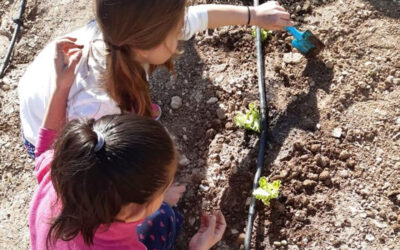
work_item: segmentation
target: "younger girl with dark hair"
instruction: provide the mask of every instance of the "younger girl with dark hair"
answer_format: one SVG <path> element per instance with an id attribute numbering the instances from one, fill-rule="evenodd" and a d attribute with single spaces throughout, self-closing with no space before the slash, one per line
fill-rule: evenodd
<path id="1" fill-rule="evenodd" d="M 55 86 L 50 98 L 39 134 L 36 152 L 35 172 L 39 184 L 31 204 L 29 221 L 32 249 L 113 249 L 117 250 L 132 249 L 172 249 L 183 220 L 174 206 L 185 191 L 184 187 L 172 184 L 177 167 L 177 154 L 174 144 L 163 126 L 153 119 L 131 115 L 117 115 L 105 116 L 97 120 L 71 120 L 61 132 L 66 120 L 66 109 L 69 92 L 74 79 L 74 70 L 82 55 L 82 46 L 76 44 L 74 38 L 64 38 L 56 42 L 55 65 Z M 221 239 L 226 227 L 224 217 L 220 212 L 212 215 L 203 215 L 200 230 L 191 240 L 188 248 L 194 250 L 208 249 Z M 55 149 L 50 149 L 56 136 Z"/>

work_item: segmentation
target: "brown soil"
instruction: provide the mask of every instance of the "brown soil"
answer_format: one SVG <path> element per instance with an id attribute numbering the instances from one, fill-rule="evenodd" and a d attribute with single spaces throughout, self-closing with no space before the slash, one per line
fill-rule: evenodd
<path id="1" fill-rule="evenodd" d="M 400 213 L 400 44 L 400 2 L 373 0 L 280 0 L 290 11 L 301 29 L 309 29 L 327 45 L 318 58 L 284 63 L 285 54 L 297 53 L 290 45 L 290 38 L 285 32 L 274 32 L 264 44 L 266 81 L 269 117 L 268 141 L 263 175 L 283 181 L 281 196 L 268 207 L 258 203 L 252 243 L 252 249 L 286 248 L 291 249 L 399 249 Z M 221 209 L 226 216 L 228 227 L 223 239 L 214 249 L 240 249 L 247 220 L 248 204 L 255 170 L 258 147 L 258 135 L 244 131 L 233 124 L 233 117 L 237 111 L 241 111 L 252 101 L 258 102 L 258 93 L 255 45 L 249 27 L 228 27 L 204 32 L 183 45 L 185 54 L 178 59 L 175 79 L 160 69 L 152 78 L 154 98 L 163 108 L 162 122 L 172 134 L 183 156 L 178 180 L 187 183 L 188 189 L 180 205 L 186 220 L 176 249 L 184 249 L 199 224 L 199 215 L 202 210 Z M 85 24 L 92 16 L 92 8 L 84 1 L 63 0 L 58 3 L 51 1 L 28 1 L 23 31 L 6 76 L 0 80 L 0 199 L 0 248 L 29 249 L 29 235 L 27 219 L 29 203 L 36 185 L 33 173 L 33 163 L 24 152 L 21 142 L 16 86 L 25 69 L 44 45 L 54 38 Z M 11 19 L 18 12 L 19 0 L 0 2 L 0 51 L 3 56 L 13 30 Z M 170 107 L 172 96 L 181 96 L 184 105 L 176 110 Z M 223 3 L 248 4 L 252 1 L 207 1 L 194 3 Z M 207 102 L 215 96 L 216 102 Z"/>

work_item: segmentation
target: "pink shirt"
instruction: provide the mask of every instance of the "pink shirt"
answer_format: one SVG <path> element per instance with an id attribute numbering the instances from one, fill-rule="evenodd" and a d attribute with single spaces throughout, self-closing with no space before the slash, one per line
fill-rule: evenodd
<path id="1" fill-rule="evenodd" d="M 60 211 L 60 205 L 57 201 L 57 195 L 51 182 L 50 169 L 53 158 L 54 150 L 49 150 L 56 136 L 55 131 L 42 128 L 39 133 L 38 143 L 36 149 L 35 173 L 38 181 L 38 187 L 35 192 L 30 209 L 29 222 L 31 241 L 31 249 L 45 250 L 47 235 L 50 227 L 51 219 L 55 217 Z M 113 222 L 107 230 L 102 226 L 96 231 L 94 239 L 94 244 L 90 247 L 84 244 L 83 239 L 80 235 L 68 242 L 58 240 L 54 249 L 60 250 L 75 249 L 130 250 L 136 250 L 147 249 L 138 239 L 136 231 L 136 227 L 141 221 L 133 223 Z"/>

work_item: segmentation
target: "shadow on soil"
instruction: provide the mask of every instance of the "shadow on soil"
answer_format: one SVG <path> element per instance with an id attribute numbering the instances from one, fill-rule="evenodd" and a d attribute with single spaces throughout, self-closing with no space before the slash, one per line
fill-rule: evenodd
<path id="1" fill-rule="evenodd" d="M 400 17 L 400 2 L 391 0 L 364 0 L 370 3 L 373 7 L 384 15 L 389 17 L 392 18 L 399 19 Z"/>
<path id="2" fill-rule="evenodd" d="M 333 71 L 327 68 L 320 59 L 309 60 L 303 71 L 303 76 L 307 76 L 315 82 L 314 86 L 309 88 L 308 92 L 293 99 L 288 105 L 286 109 L 278 114 L 274 117 L 270 117 L 269 130 L 267 139 L 268 143 L 264 163 L 264 170 L 263 175 L 270 175 L 269 166 L 277 158 L 282 147 L 291 130 L 296 128 L 301 130 L 310 131 L 314 131 L 320 119 L 317 101 L 317 93 L 320 89 L 328 93 L 333 77 Z M 232 209 L 237 216 L 228 217 L 227 220 L 228 225 L 241 225 L 235 228 L 244 228 L 247 221 L 248 207 L 246 204 L 246 199 L 251 196 L 251 187 L 256 165 L 256 161 L 259 145 L 257 144 L 239 165 L 237 174 L 232 175 L 229 181 L 229 185 L 222 197 L 221 206 L 222 211 L 227 214 L 231 214 Z M 255 239 L 253 234 L 252 249 L 264 249 L 265 238 L 268 235 L 270 246 L 275 241 L 282 240 L 281 230 L 285 225 L 286 220 L 284 203 L 286 197 L 281 197 L 280 202 L 273 202 L 269 210 L 258 203 L 258 224 L 255 224 L 253 229 L 256 233 Z M 236 241 L 236 239 L 228 230 L 225 237 L 232 241 Z"/>

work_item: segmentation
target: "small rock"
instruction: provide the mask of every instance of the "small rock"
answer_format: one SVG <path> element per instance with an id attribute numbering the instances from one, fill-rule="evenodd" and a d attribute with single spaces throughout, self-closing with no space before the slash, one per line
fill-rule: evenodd
<path id="1" fill-rule="evenodd" d="M 391 227 L 395 233 L 400 232 L 400 223 L 394 223 L 396 224 L 392 224 Z"/>
<path id="2" fill-rule="evenodd" d="M 316 160 L 318 165 L 322 167 L 328 167 L 330 163 L 330 159 L 328 157 L 324 156 L 320 156 L 318 157 L 317 155 Z"/>
<path id="3" fill-rule="evenodd" d="M 350 161 L 349 159 L 346 163 L 346 166 L 351 169 L 353 169 L 355 167 L 356 163 L 355 161 L 350 159 Z"/>
<path id="4" fill-rule="evenodd" d="M 243 244 L 245 240 L 246 235 L 243 233 L 239 234 L 239 235 L 237 239 L 238 244 Z"/>
<path id="5" fill-rule="evenodd" d="M 370 242 L 374 241 L 375 239 L 375 237 L 371 234 L 367 234 L 365 237 L 366 240 Z"/>
<path id="6" fill-rule="evenodd" d="M 324 181 L 330 178 L 330 172 L 329 170 L 325 170 L 319 175 L 319 179 L 322 181 Z"/>
<path id="7" fill-rule="evenodd" d="M 317 144 L 313 144 L 311 147 L 311 151 L 314 153 L 316 153 L 320 151 L 321 147 L 321 145 Z"/>
<path id="8" fill-rule="evenodd" d="M 338 127 L 334 129 L 332 133 L 332 136 L 336 138 L 341 138 L 342 134 L 342 128 Z"/>
<path id="9" fill-rule="evenodd" d="M 385 81 L 385 83 L 393 84 L 394 77 L 392 76 L 388 76 Z"/>
<path id="10" fill-rule="evenodd" d="M 238 234 L 240 232 L 236 229 L 231 229 L 231 234 L 234 235 Z"/>
<path id="11" fill-rule="evenodd" d="M 283 61 L 288 64 L 296 64 L 300 63 L 301 60 L 303 56 L 299 53 L 295 53 L 291 52 L 289 53 L 285 53 L 283 57 Z"/>
<path id="12" fill-rule="evenodd" d="M 215 130 L 211 128 L 212 129 L 208 129 L 206 132 L 206 136 L 208 139 L 212 139 L 216 134 L 216 131 Z"/>
<path id="13" fill-rule="evenodd" d="M 396 120 L 396 124 L 399 125 L 400 125 L 400 118 L 399 116 Z"/>
<path id="14" fill-rule="evenodd" d="M 182 98 L 178 96 L 174 96 L 173 98 L 172 96 L 171 103 L 171 108 L 174 109 L 180 109 L 178 108 L 182 107 Z"/>
<path id="15" fill-rule="evenodd" d="M 220 73 L 225 71 L 227 67 L 227 64 L 219 64 L 221 65 L 217 65 L 212 68 L 214 71 Z"/>
<path id="16" fill-rule="evenodd" d="M 233 130 L 234 128 L 234 124 L 232 122 L 228 122 L 225 124 L 225 128 L 228 130 Z"/>
<path id="17" fill-rule="evenodd" d="M 275 241 L 273 242 L 274 246 L 280 247 L 281 246 L 281 242 L 279 241 Z"/>
<path id="18" fill-rule="evenodd" d="M 349 175 L 347 171 L 346 170 L 342 170 L 339 172 L 339 176 L 342 178 L 348 178 Z"/>
<path id="19" fill-rule="evenodd" d="M 286 246 L 288 243 L 286 240 L 282 240 L 281 243 L 282 246 Z"/>
<path id="20" fill-rule="evenodd" d="M 218 98 L 216 97 L 211 97 L 207 102 L 207 104 L 214 104 L 218 102 Z"/>
<path id="21" fill-rule="evenodd" d="M 399 85 L 400 83 L 400 78 L 394 78 L 393 81 L 394 86 L 395 85 Z"/>
<path id="22" fill-rule="evenodd" d="M 334 65 L 332 61 L 327 61 L 325 64 L 326 68 L 331 69 L 333 69 Z"/>
<path id="23" fill-rule="evenodd" d="M 193 226 L 196 220 L 194 217 L 192 217 L 189 219 L 189 223 L 192 227 Z"/>
<path id="24" fill-rule="evenodd" d="M 7 91 L 10 90 L 10 86 L 7 84 L 5 84 L 1 86 L 1 88 L 3 91 Z"/>
<path id="25" fill-rule="evenodd" d="M 246 200 L 246 204 L 245 202 L 246 206 L 249 206 L 251 202 L 251 197 L 248 197 Z"/>
<path id="26" fill-rule="evenodd" d="M 200 184 L 199 187 L 202 191 L 207 192 L 210 188 L 211 187 L 207 186 Z"/>
<path id="27" fill-rule="evenodd" d="M 317 185 L 317 182 L 312 180 L 307 180 L 309 179 L 305 180 L 303 183 L 303 187 L 304 186 L 307 188 L 312 188 Z"/>
<path id="28" fill-rule="evenodd" d="M 225 111 L 221 108 L 218 108 L 216 112 L 218 117 L 220 120 L 224 120 L 226 117 Z"/>
<path id="29" fill-rule="evenodd" d="M 339 159 L 343 161 L 347 160 L 350 156 L 350 153 L 346 150 L 344 150 L 340 153 L 339 158 Z"/>
<path id="30" fill-rule="evenodd" d="M 185 167 L 189 165 L 190 163 L 190 162 L 185 155 L 182 155 L 180 160 L 179 161 L 179 165 Z"/>
<path id="31" fill-rule="evenodd" d="M 303 150 L 304 146 L 304 143 L 301 141 L 296 141 L 293 145 L 294 148 L 299 151 Z"/>
<path id="32" fill-rule="evenodd" d="M 224 77 L 222 74 L 220 77 L 219 75 L 216 79 L 215 77 L 215 82 L 218 84 L 222 83 L 224 79 Z"/>

